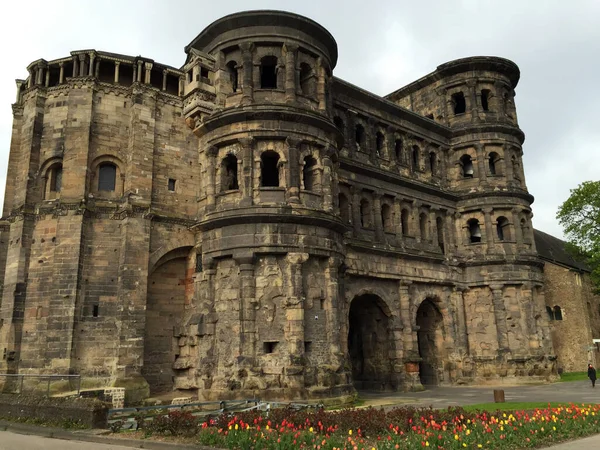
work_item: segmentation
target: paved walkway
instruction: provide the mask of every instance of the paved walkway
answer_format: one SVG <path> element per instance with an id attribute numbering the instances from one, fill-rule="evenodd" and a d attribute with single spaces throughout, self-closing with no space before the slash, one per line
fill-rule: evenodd
<path id="1" fill-rule="evenodd" d="M 365 406 L 390 406 L 397 405 L 432 406 L 436 408 L 446 408 L 450 406 L 466 405 L 493 402 L 493 389 L 501 389 L 505 390 L 505 401 L 510 402 L 547 402 L 578 403 L 600 403 L 600 385 L 593 389 L 588 381 L 571 382 L 524 386 L 506 386 L 508 385 L 477 387 L 434 387 L 421 392 L 409 393 L 390 393 L 362 392 L 358 395 L 365 400 Z"/>
<path id="2" fill-rule="evenodd" d="M 131 447 L 112 445 L 107 444 L 64 440 L 38 436 L 18 434 L 6 431 L 0 432 L 0 450 L 13 450 L 17 449 L 24 450 L 78 450 L 82 449 L 89 450 L 131 450 Z"/>

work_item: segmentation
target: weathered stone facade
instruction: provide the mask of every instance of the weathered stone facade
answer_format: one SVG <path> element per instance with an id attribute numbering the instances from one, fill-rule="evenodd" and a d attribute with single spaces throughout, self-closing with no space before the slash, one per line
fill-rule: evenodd
<path id="1" fill-rule="evenodd" d="M 308 398 L 349 396 L 359 389 L 418 389 L 427 384 L 539 381 L 557 376 L 544 298 L 542 264 L 537 255 L 531 225 L 531 195 L 527 192 L 521 158 L 524 135 L 518 127 L 513 95 L 520 75 L 516 64 L 497 57 L 476 57 L 447 62 L 431 74 L 383 98 L 333 77 L 338 47 L 329 32 L 309 19 L 285 12 L 259 11 L 230 15 L 211 24 L 186 47 L 187 59 L 180 70 L 147 59 L 85 49 L 60 60 L 32 62 L 27 80 L 19 80 L 8 173 L 0 261 L 4 279 L 1 310 L 0 347 L 4 349 L 0 372 L 78 372 L 91 384 L 125 386 L 131 399 L 174 389 L 196 392 L 200 398 Z"/>

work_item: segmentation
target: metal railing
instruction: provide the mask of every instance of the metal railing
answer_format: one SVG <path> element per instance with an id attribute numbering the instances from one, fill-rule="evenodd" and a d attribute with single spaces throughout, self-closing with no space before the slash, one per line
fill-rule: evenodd
<path id="1" fill-rule="evenodd" d="M 24 382 L 25 378 L 32 379 L 39 379 L 43 382 L 47 382 L 46 391 L 46 395 L 50 397 L 50 389 L 52 381 L 63 380 L 74 380 L 76 388 L 77 395 L 80 395 L 81 385 L 81 376 L 77 375 L 35 374 L 8 374 L 4 373 L 0 375 L 0 379 L 5 378 L 4 386 L 0 391 L 7 392 L 11 385 L 7 386 L 7 382 L 14 382 L 13 385 L 18 386 L 18 390 L 11 393 L 16 393 L 21 394 L 23 391 Z"/>

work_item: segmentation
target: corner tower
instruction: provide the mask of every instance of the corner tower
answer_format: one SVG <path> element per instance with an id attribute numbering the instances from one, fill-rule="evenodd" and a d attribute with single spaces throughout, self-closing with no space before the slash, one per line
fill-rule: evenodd
<path id="1" fill-rule="evenodd" d="M 227 16 L 206 27 L 187 47 L 184 111 L 189 126 L 199 138 L 199 158 L 203 183 L 200 194 L 200 213 L 195 226 L 202 267 L 197 279 L 198 311 L 190 312 L 186 332 L 198 336 L 198 349 L 191 352 L 197 359 L 180 371 L 176 385 L 183 388 L 197 387 L 201 398 L 220 398 L 254 395 L 291 398 L 344 395 L 352 390 L 340 347 L 337 307 L 337 272 L 341 263 L 344 225 L 335 214 L 333 205 L 338 143 L 342 137 L 330 118 L 331 103 L 329 89 L 338 49 L 330 33 L 312 20 L 288 12 L 252 11 Z"/>

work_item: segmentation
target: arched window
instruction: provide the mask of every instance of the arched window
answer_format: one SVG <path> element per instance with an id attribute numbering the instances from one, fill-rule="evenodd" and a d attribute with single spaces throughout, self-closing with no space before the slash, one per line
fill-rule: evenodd
<path id="1" fill-rule="evenodd" d="M 309 155 L 304 158 L 303 177 L 303 181 L 304 189 L 311 191 L 315 189 L 316 179 L 316 175 L 315 171 L 317 162 L 313 156 Z"/>
<path id="2" fill-rule="evenodd" d="M 421 240 L 428 240 L 429 236 L 428 229 L 428 221 L 427 214 L 423 213 L 422 212 L 419 216 L 419 226 L 420 230 Z"/>
<path id="3" fill-rule="evenodd" d="M 412 147 L 411 156 L 411 168 L 413 172 L 419 170 L 419 147 L 415 145 Z"/>
<path id="4" fill-rule="evenodd" d="M 116 178 L 117 168 L 115 164 L 108 162 L 100 164 L 98 172 L 98 191 L 115 191 L 116 185 Z"/>
<path id="5" fill-rule="evenodd" d="M 460 158 L 460 162 L 462 169 L 462 176 L 465 178 L 473 178 L 474 174 L 474 169 L 473 162 L 470 155 L 465 154 Z"/>
<path id="6" fill-rule="evenodd" d="M 430 171 L 432 175 L 436 175 L 437 171 L 437 156 L 435 152 L 431 151 L 429 154 L 429 165 Z"/>
<path id="7" fill-rule="evenodd" d="M 477 219 L 470 219 L 467 223 L 468 226 L 469 238 L 470 243 L 476 243 L 481 242 L 481 236 L 482 238 L 479 222 Z"/>
<path id="8" fill-rule="evenodd" d="M 340 212 L 341 219 L 343 223 L 347 224 L 350 223 L 350 212 L 349 203 L 347 197 L 342 193 L 341 192 L 338 196 L 338 200 Z"/>
<path id="9" fill-rule="evenodd" d="M 221 188 L 223 191 L 230 190 L 235 190 L 239 189 L 238 180 L 238 161 L 235 155 L 229 154 L 222 160 L 221 167 Z"/>
<path id="10" fill-rule="evenodd" d="M 392 232 L 393 230 L 392 217 L 392 210 L 389 204 L 385 203 L 384 203 L 381 208 L 381 213 L 382 223 L 384 231 L 388 232 Z"/>
<path id="11" fill-rule="evenodd" d="M 396 139 L 395 144 L 395 154 L 396 160 L 399 164 L 403 162 L 402 154 L 403 150 L 403 144 L 401 139 Z"/>
<path id="12" fill-rule="evenodd" d="M 499 217 L 498 217 L 496 225 L 497 235 L 499 241 L 503 241 L 507 239 L 509 239 L 508 232 L 508 227 L 509 223 L 507 218 L 502 216 L 501 216 Z"/>
<path id="13" fill-rule="evenodd" d="M 377 156 L 382 156 L 385 142 L 385 138 L 383 134 L 384 133 L 378 132 L 376 134 L 376 150 Z"/>
<path id="14" fill-rule="evenodd" d="M 228 62 L 226 66 L 229 77 L 231 87 L 231 91 L 234 93 L 238 91 L 238 71 L 237 62 L 232 60 Z"/>
<path id="15" fill-rule="evenodd" d="M 365 141 L 365 130 L 362 124 L 357 124 L 355 127 L 355 139 L 356 143 L 359 148 L 364 147 Z"/>
<path id="16" fill-rule="evenodd" d="M 409 235 L 409 213 L 407 209 L 402 209 L 401 212 L 401 221 L 402 235 L 407 236 Z"/>
<path id="17" fill-rule="evenodd" d="M 489 102 L 491 95 L 491 91 L 488 89 L 485 89 L 481 90 L 481 99 L 482 109 L 485 111 L 489 111 Z"/>
<path id="18" fill-rule="evenodd" d="M 303 95 L 308 96 L 314 96 L 316 88 L 314 74 L 313 70 L 309 64 L 305 63 L 301 63 L 300 68 L 300 89 Z"/>
<path id="19" fill-rule="evenodd" d="M 334 123 L 337 129 L 338 129 L 343 135 L 345 130 L 345 125 L 343 120 L 341 117 L 337 116 L 335 116 L 334 119 Z"/>
<path id="20" fill-rule="evenodd" d="M 453 111 L 455 115 L 462 114 L 466 112 L 466 102 L 465 97 L 463 92 L 459 92 L 454 94 L 453 94 L 451 98 L 452 100 Z"/>
<path id="21" fill-rule="evenodd" d="M 62 163 L 54 163 L 48 170 L 48 174 L 49 192 L 60 192 L 62 185 Z"/>
<path id="22" fill-rule="evenodd" d="M 266 187 L 279 187 L 279 154 L 274 151 L 269 150 L 261 153 L 261 186 Z"/>
<path id="23" fill-rule="evenodd" d="M 489 171 L 490 175 L 496 175 L 498 174 L 497 167 L 497 162 L 499 161 L 499 157 L 498 153 L 494 152 L 493 152 L 488 155 L 488 161 Z"/>
<path id="24" fill-rule="evenodd" d="M 364 228 L 370 228 L 371 226 L 371 209 L 369 201 L 366 199 L 362 199 L 360 203 L 361 222 L 361 226 Z"/>
<path id="25" fill-rule="evenodd" d="M 445 252 L 444 241 L 444 227 L 443 220 L 440 216 L 436 218 L 436 223 L 437 239 L 438 245 L 442 252 L 443 253 Z"/>
<path id="26" fill-rule="evenodd" d="M 553 313 L 554 311 L 554 319 L 558 321 L 562 321 L 563 319 L 563 314 L 560 306 L 556 305 L 554 308 Z"/>
<path id="27" fill-rule="evenodd" d="M 548 315 L 548 319 L 551 321 L 555 320 L 554 319 L 554 311 L 552 307 L 548 306 L 546 306 L 546 311 Z"/>
<path id="28" fill-rule="evenodd" d="M 261 89 L 277 89 L 277 58 L 274 56 L 266 56 L 261 59 L 260 70 L 260 85 Z"/>

